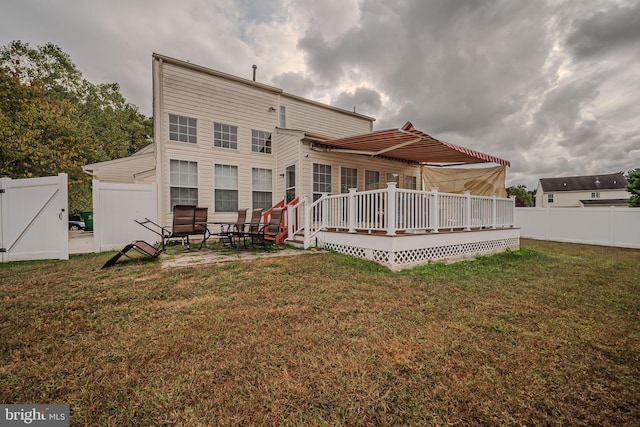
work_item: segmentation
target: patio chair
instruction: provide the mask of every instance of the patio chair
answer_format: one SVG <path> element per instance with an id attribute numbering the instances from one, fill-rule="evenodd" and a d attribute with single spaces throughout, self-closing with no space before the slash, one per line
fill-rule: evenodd
<path id="1" fill-rule="evenodd" d="M 172 227 L 163 227 L 147 218 L 143 221 L 134 220 L 139 224 L 160 236 L 162 240 L 163 251 L 171 239 L 180 238 L 184 245 L 185 239 L 187 248 L 190 248 L 189 236 L 196 234 L 203 233 L 202 231 L 196 232 L 195 226 L 196 218 L 196 206 L 192 205 L 175 205 L 173 212 L 173 220 Z"/>
<path id="2" fill-rule="evenodd" d="M 271 213 L 270 217 L 269 222 L 261 227 L 256 235 L 256 237 L 266 250 L 269 245 L 275 244 L 276 237 L 282 230 L 283 225 L 284 213 L 285 209 L 281 208 L 274 208 Z"/>
<path id="3" fill-rule="evenodd" d="M 220 237 L 220 241 L 224 244 L 228 244 L 233 247 L 235 247 L 234 239 L 235 237 L 239 238 L 244 236 L 245 225 L 247 212 L 247 209 L 239 209 L 237 212 L 237 220 L 233 223 L 229 223 L 226 230 L 221 231 L 218 235 Z"/>
<path id="4" fill-rule="evenodd" d="M 204 207 L 196 207 L 195 216 L 194 231 L 196 235 L 201 233 L 203 238 L 199 248 L 201 249 L 204 246 L 206 246 L 206 242 L 211 234 L 207 226 L 208 216 L 208 208 Z"/>
<path id="5" fill-rule="evenodd" d="M 135 259 L 126 253 L 133 249 L 142 254 L 150 258 L 157 258 L 164 250 L 164 248 L 157 248 L 150 244 L 141 240 L 137 240 L 127 245 L 115 255 L 106 262 L 100 269 L 103 269 L 115 265 L 119 259 L 124 256 L 132 260 Z"/>
<path id="6" fill-rule="evenodd" d="M 261 221 L 263 209 L 262 208 L 252 209 L 252 213 L 250 221 L 248 225 L 248 229 L 245 237 L 251 238 L 251 245 L 254 246 L 255 240 L 257 238 L 261 228 Z"/>

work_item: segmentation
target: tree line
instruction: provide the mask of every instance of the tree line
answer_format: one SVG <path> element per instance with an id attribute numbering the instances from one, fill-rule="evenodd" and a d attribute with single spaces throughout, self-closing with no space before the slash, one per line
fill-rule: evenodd
<path id="1" fill-rule="evenodd" d="M 90 184 L 91 178 L 81 170 L 83 165 L 105 161 L 130 155 L 151 142 L 152 128 L 152 119 L 140 113 L 136 106 L 126 101 L 117 83 L 94 84 L 85 79 L 68 54 L 59 47 L 51 43 L 36 47 L 20 41 L 14 41 L 0 48 L 0 175 L 16 179 L 55 175 L 63 171 L 69 175 L 69 210 L 72 215 L 92 207 Z"/>

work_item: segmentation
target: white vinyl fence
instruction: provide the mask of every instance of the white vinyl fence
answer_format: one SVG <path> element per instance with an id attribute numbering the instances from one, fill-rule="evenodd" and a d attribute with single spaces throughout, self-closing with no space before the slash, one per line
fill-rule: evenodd
<path id="1" fill-rule="evenodd" d="M 68 259 L 68 205 L 67 174 L 62 173 L 57 176 L 21 179 L 0 178 L 0 262 L 7 262 L 25 260 L 50 259 Z"/>
<path id="2" fill-rule="evenodd" d="M 624 208 L 609 207 L 605 208 L 515 208 L 515 225 L 521 229 L 521 237 L 545 240 L 634 248 L 640 248 L 640 208 Z"/>
<path id="3" fill-rule="evenodd" d="M 135 240 L 144 240 L 152 244 L 157 240 L 158 236 L 138 224 L 134 220 L 142 220 L 146 217 L 157 223 L 157 190 L 156 184 L 138 184 L 102 183 L 95 179 L 92 183 L 93 199 L 94 251 L 98 252 L 119 249 Z"/>

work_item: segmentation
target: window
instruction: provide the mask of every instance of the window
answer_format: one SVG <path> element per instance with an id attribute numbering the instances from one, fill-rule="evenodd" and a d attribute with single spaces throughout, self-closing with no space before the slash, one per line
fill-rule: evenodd
<path id="1" fill-rule="evenodd" d="M 214 191 L 215 207 L 215 212 L 232 212 L 238 210 L 238 166 L 215 164 L 215 187 Z"/>
<path id="2" fill-rule="evenodd" d="M 177 141 L 197 144 L 197 120 L 193 118 L 169 114 L 169 139 L 173 141 Z"/>
<path id="3" fill-rule="evenodd" d="M 322 195 L 322 193 L 331 193 L 332 184 L 331 179 L 332 169 L 330 165 L 328 165 L 313 163 L 313 197 L 314 201 L 319 199 Z"/>
<path id="4" fill-rule="evenodd" d="M 386 173 L 386 180 L 385 185 L 390 182 L 394 182 L 396 183 L 396 187 L 398 187 L 399 181 L 399 174 L 397 173 Z"/>
<path id="5" fill-rule="evenodd" d="M 280 106 L 280 128 L 286 128 L 287 124 L 286 115 L 287 117 L 286 110 L 286 106 Z"/>
<path id="6" fill-rule="evenodd" d="M 266 210 L 272 206 L 272 170 L 268 169 L 252 168 L 252 203 L 253 209 L 261 208 Z"/>
<path id="7" fill-rule="evenodd" d="M 170 159 L 170 208 L 172 212 L 175 205 L 198 205 L 198 179 L 197 162 Z"/>
<path id="8" fill-rule="evenodd" d="M 350 188 L 357 188 L 357 168 L 349 168 L 341 167 L 341 187 L 340 189 L 341 193 L 348 193 Z"/>
<path id="9" fill-rule="evenodd" d="M 547 197 L 548 203 L 553 203 L 554 201 L 554 194 L 548 194 Z"/>
<path id="10" fill-rule="evenodd" d="M 600 192 L 592 192 L 591 194 L 591 198 L 594 199 L 599 199 L 600 197 Z"/>
<path id="11" fill-rule="evenodd" d="M 214 123 L 214 146 L 224 148 L 237 149 L 237 126 L 235 126 L 219 123 Z"/>
<path id="12" fill-rule="evenodd" d="M 365 190 L 374 190 L 379 188 L 379 172 L 375 171 L 365 171 Z"/>
<path id="13" fill-rule="evenodd" d="M 417 188 L 417 180 L 415 176 L 413 176 L 405 175 L 404 185 L 406 190 L 407 189 L 416 190 Z"/>
<path id="14" fill-rule="evenodd" d="M 271 133 L 262 131 L 252 130 L 252 152 L 266 153 L 271 154 Z"/>

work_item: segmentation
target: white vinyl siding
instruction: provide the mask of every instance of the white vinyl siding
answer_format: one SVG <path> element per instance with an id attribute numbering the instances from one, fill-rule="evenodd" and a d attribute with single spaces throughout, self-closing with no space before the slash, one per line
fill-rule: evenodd
<path id="1" fill-rule="evenodd" d="M 253 152 L 271 154 L 271 140 L 272 136 L 271 133 L 257 130 L 252 130 L 252 136 L 251 147 Z"/>
<path id="2" fill-rule="evenodd" d="M 238 149 L 238 130 L 237 126 L 219 123 L 214 122 L 214 146 L 223 148 Z"/>
<path id="3" fill-rule="evenodd" d="M 198 205 L 198 162 L 170 159 L 170 207 L 172 212 L 175 205 Z"/>
<path id="4" fill-rule="evenodd" d="M 170 114 L 169 115 L 169 140 L 197 144 L 197 120 L 194 118 Z"/>
<path id="5" fill-rule="evenodd" d="M 215 175 L 214 179 L 215 185 L 215 194 L 214 198 L 215 202 L 215 212 L 232 212 L 238 210 L 238 166 L 215 164 Z"/>

